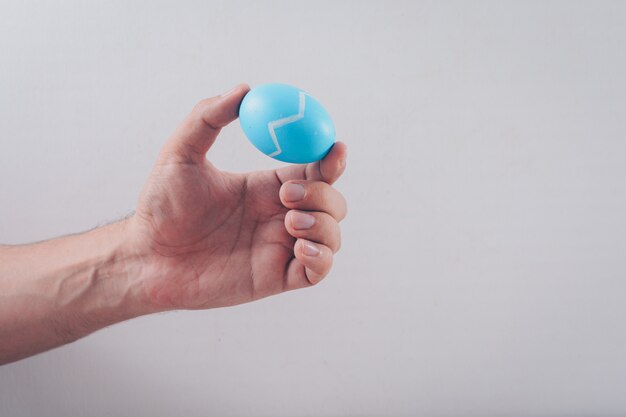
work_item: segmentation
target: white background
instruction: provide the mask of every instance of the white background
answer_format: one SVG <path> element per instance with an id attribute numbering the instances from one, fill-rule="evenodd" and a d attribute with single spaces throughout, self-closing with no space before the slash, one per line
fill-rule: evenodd
<path id="1" fill-rule="evenodd" d="M 0 242 L 25 243 L 92 228 L 130 213 L 159 148 L 176 125 L 199 99 L 223 92 L 238 83 L 285 82 L 307 90 L 325 104 L 349 150 L 348 171 L 337 187 L 347 196 L 351 212 L 343 225 L 344 244 L 331 275 L 319 286 L 241 306 L 210 311 L 169 313 L 140 318 L 101 331 L 71 345 L 0 368 L 0 416 L 179 416 L 576 415 L 626 414 L 626 3 L 492 2 L 475 3 L 339 1 L 43 2 L 0 2 Z M 223 170 L 244 171 L 280 166 L 253 149 L 236 122 L 224 130 L 208 157 Z"/>

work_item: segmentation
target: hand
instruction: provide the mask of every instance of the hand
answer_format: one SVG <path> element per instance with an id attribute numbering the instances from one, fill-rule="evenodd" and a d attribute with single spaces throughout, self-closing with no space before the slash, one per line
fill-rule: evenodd
<path id="1" fill-rule="evenodd" d="M 249 89 L 243 84 L 224 95 L 201 101 L 164 146 L 139 200 L 136 213 L 128 219 L 86 232 L 28 245 L 0 246 L 0 364 L 20 359 L 75 340 L 103 327 L 144 314 L 177 308 L 198 309 L 238 304 L 281 292 L 315 284 L 325 277 L 331 268 L 333 255 L 340 247 L 339 221 L 346 216 L 346 201 L 331 185 L 343 173 L 347 147 L 338 142 L 321 162 L 247 174 L 233 174 L 220 171 L 207 161 L 205 155 L 223 126 L 236 119 L 240 102 Z"/>
<path id="2" fill-rule="evenodd" d="M 249 89 L 247 85 L 240 85 L 226 94 L 199 102 L 163 148 L 140 198 L 136 213 L 128 222 L 144 263 L 141 280 L 149 300 L 158 309 L 198 309 L 239 304 L 289 290 L 310 286 L 317 283 L 327 275 L 332 265 L 333 255 L 340 247 L 339 223 L 346 215 L 346 203 L 342 195 L 331 186 L 344 171 L 347 152 L 344 144 L 338 141 L 323 160 L 306 165 L 295 165 L 273 170 L 239 174 L 223 172 L 214 167 L 205 156 L 222 128 L 236 119 L 240 102 Z"/>

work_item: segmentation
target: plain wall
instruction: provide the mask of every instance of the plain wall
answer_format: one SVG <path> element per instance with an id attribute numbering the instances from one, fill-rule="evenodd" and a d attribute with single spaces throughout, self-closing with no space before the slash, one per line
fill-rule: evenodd
<path id="1" fill-rule="evenodd" d="M 348 171 L 337 186 L 349 200 L 350 214 L 342 225 L 344 244 L 330 276 L 318 286 L 240 306 L 209 311 L 168 313 L 140 318 L 105 329 L 76 343 L 0 368 L 0 416 L 190 416 L 567 415 L 625 415 L 626 403 L 626 4 L 622 2 L 439 2 L 309 1 L 33 2 L 0 2 L 0 243 L 24 243 L 88 229 L 130 214 L 160 146 L 198 99 L 223 92 L 238 83 L 285 82 L 306 89 L 324 103 L 335 122 L 339 138 L 349 145 Z M 252 148 L 236 122 L 224 130 L 208 157 L 219 167 L 233 172 L 282 166 Z"/>

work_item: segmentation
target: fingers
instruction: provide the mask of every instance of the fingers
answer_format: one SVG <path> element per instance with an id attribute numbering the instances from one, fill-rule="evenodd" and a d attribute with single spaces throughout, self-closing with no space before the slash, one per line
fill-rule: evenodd
<path id="1" fill-rule="evenodd" d="M 347 215 L 347 204 L 342 194 L 325 182 L 319 181 L 289 181 L 281 186 L 279 194 L 282 204 L 289 209 L 295 209 L 311 211 L 321 211 L 327 213 L 338 221 L 342 220 Z"/>
<path id="2" fill-rule="evenodd" d="M 301 288 L 315 284 L 322 280 L 328 273 L 332 265 L 333 255 L 341 247 L 341 236 L 338 222 L 346 216 L 347 210 L 346 202 L 342 195 L 326 182 L 318 181 L 289 181 L 282 185 L 279 193 L 282 204 L 286 207 L 292 209 L 285 215 L 285 226 L 289 234 L 297 238 L 294 248 L 294 257 L 287 271 L 287 289 Z"/>
<path id="3" fill-rule="evenodd" d="M 282 184 L 279 194 L 282 204 L 290 209 L 285 218 L 285 226 L 289 234 L 297 238 L 294 248 L 294 258 L 291 262 L 286 273 L 286 289 L 296 289 L 316 284 L 328 274 L 332 266 L 333 254 L 342 246 L 338 222 L 347 215 L 347 206 L 344 197 L 331 186 L 345 170 L 347 154 L 347 147 L 343 142 L 337 142 L 326 156 L 320 161 L 305 165 L 293 165 L 276 170 L 276 175 Z"/>
<path id="4" fill-rule="evenodd" d="M 331 268 L 333 259 L 332 253 L 328 247 L 317 243 L 302 239 L 298 239 L 294 248 L 296 258 L 304 265 L 306 277 L 311 284 L 315 284 L 322 280 L 327 275 Z"/>
<path id="5" fill-rule="evenodd" d="M 344 171 L 346 166 L 347 152 L 347 146 L 342 142 L 336 142 L 326 156 L 320 161 L 304 165 L 292 165 L 287 167 L 281 168 L 276 171 L 278 177 L 283 183 L 289 180 L 304 180 L 323 181 L 329 184 L 332 184 L 337 181 Z"/>
<path id="6" fill-rule="evenodd" d="M 204 160 L 206 153 L 214 142 L 221 129 L 238 117 L 239 106 L 244 96 L 251 88 L 245 84 L 240 84 L 231 90 L 219 96 L 206 99 L 200 101 L 178 127 L 164 148 L 165 153 L 172 154 L 196 162 Z"/>
<path id="7" fill-rule="evenodd" d="M 328 274 L 332 266 L 333 258 L 332 251 L 327 246 L 304 239 L 297 239 L 294 249 L 295 259 L 291 261 L 287 273 L 287 289 L 295 289 L 317 284 Z"/>
<path id="8" fill-rule="evenodd" d="M 289 234 L 297 238 L 303 238 L 312 241 L 321 243 L 330 249 L 334 254 L 340 249 L 341 243 L 341 238 L 339 225 L 336 219 L 324 212 L 308 212 L 292 210 L 287 213 L 285 220 L 285 225 Z"/>
<path id="9" fill-rule="evenodd" d="M 317 173 L 315 168 L 315 164 L 308 164 L 307 169 L 307 178 L 315 180 L 320 180 L 332 184 L 338 180 L 345 170 L 347 154 L 347 147 L 345 143 L 341 142 L 337 142 L 326 156 L 322 160 L 318 162 Z"/>

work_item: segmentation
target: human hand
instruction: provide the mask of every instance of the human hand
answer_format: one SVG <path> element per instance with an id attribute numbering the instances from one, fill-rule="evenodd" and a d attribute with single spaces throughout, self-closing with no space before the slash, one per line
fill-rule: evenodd
<path id="1" fill-rule="evenodd" d="M 346 216 L 346 204 L 342 195 L 331 186 L 345 169 L 346 146 L 337 142 L 322 161 L 306 165 L 293 165 L 275 170 L 238 174 L 219 171 L 204 157 L 222 127 L 237 118 L 239 104 L 250 87 L 241 84 L 227 94 L 201 101 L 177 129 L 163 148 L 141 195 L 135 214 L 127 219 L 85 232 L 27 245 L 0 245 L 0 293 L 4 299 L 0 306 L 0 364 L 11 362 L 78 339 L 103 327 L 144 314 L 173 309 L 200 309 L 238 304 L 289 290 L 313 285 L 325 277 L 331 268 L 333 255 L 340 247 L 339 221 Z"/>
<path id="2" fill-rule="evenodd" d="M 237 174 L 220 171 L 204 157 L 222 128 L 237 118 L 239 104 L 250 87 L 241 85 L 226 94 L 199 102 L 178 128 L 163 148 L 139 200 L 136 212 L 128 221 L 128 230 L 132 233 L 135 249 L 143 261 L 140 281 L 153 308 L 157 310 L 209 308 L 243 303 L 285 291 L 314 285 L 324 278 L 331 268 L 333 255 L 340 247 L 339 222 L 345 217 L 347 208 L 344 197 L 331 186 L 344 171 L 347 153 L 345 144 L 338 141 L 322 161 L 304 165 L 294 165 L 274 170 Z"/>

